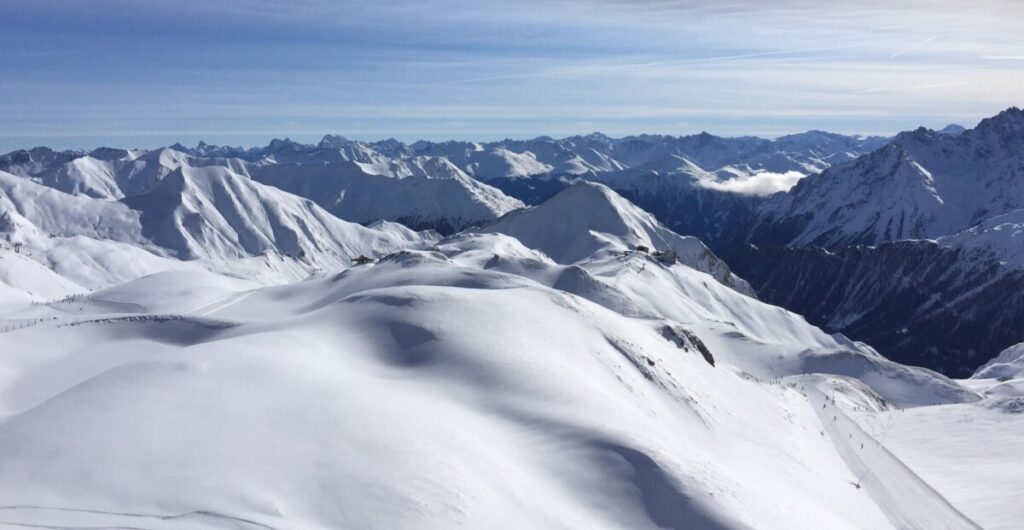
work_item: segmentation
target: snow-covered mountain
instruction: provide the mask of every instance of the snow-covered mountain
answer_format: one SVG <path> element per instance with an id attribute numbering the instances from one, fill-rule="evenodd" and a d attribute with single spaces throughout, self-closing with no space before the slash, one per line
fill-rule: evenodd
<path id="1" fill-rule="evenodd" d="M 778 140 L 650 137 L 615 140 L 602 135 L 482 144 L 366 143 L 328 135 L 315 147 L 283 139 L 256 149 L 210 147 L 56 153 L 39 149 L 6 156 L 0 174 L 0 510 L 0 521 L 21 526 L 169 528 L 793 528 L 999 528 L 1022 518 L 1013 473 L 1019 444 L 991 444 L 967 460 L 936 432 L 981 432 L 997 422 L 1002 432 L 1024 435 L 1013 413 L 1024 388 L 982 376 L 962 381 L 893 361 L 869 345 L 820 329 L 799 315 L 763 300 L 699 239 L 657 219 L 672 215 L 725 241 L 738 235 L 764 199 L 750 190 L 785 186 L 786 171 L 809 174 L 856 155 L 870 140 L 814 132 Z M 878 318 L 903 318 L 899 309 L 922 301 L 887 284 L 951 286 L 912 327 L 916 338 L 954 322 L 1010 330 L 1015 308 L 1012 270 L 1018 219 L 1010 213 L 944 239 L 879 245 L 859 260 L 820 250 L 797 266 L 783 259 L 742 260 L 762 285 L 789 286 L 801 299 L 850 300 L 844 311 L 875 297 L 890 309 Z M 482 181 L 528 187 L 550 182 L 550 198 L 528 208 Z M 830 270 L 859 270 L 877 289 L 855 282 L 826 289 Z M 965 485 L 941 471 L 956 464 L 961 475 L 981 476 L 998 460 L 1008 473 Z M 472 228 L 442 239 L 382 219 L 450 231 Z M 998 292 L 1005 297 L 998 315 L 976 300 Z M 614 188 L 664 209 L 647 212 Z M 890 255 L 868 254 L 903 245 L 915 250 Z M 1015 365 L 1008 353 L 991 366 Z"/>
<path id="2" fill-rule="evenodd" d="M 242 161 L 236 159 L 198 158 L 170 148 L 149 151 L 100 148 L 87 153 L 64 152 L 59 154 L 47 148 L 37 148 L 32 150 L 10 153 L 0 160 L 0 170 L 28 178 L 38 183 L 69 194 L 108 199 L 119 199 L 143 193 L 159 183 L 161 179 L 180 167 L 203 167 L 215 165 L 227 167 L 237 171 L 244 171 Z"/>
<path id="3" fill-rule="evenodd" d="M 380 220 L 396 221 L 417 229 L 435 229 L 445 234 L 490 222 L 510 211 L 524 206 L 522 202 L 468 176 L 446 159 L 433 157 L 414 157 L 374 168 L 378 173 L 367 173 L 367 166 L 352 162 L 341 162 L 321 164 L 270 164 L 248 167 L 249 174 L 258 181 L 310 199 L 340 218 L 361 223 L 370 223 Z"/>
<path id="4" fill-rule="evenodd" d="M 401 251 L 369 264 L 296 283 L 268 288 L 198 272 L 163 273 L 67 300 L 6 308 L 0 358 L 0 491 L 8 492 L 3 519 L 20 525 L 308 528 L 370 527 L 627 528 L 966 528 L 1019 513 L 1012 488 L 975 484 L 1004 509 L 963 497 L 956 484 L 937 491 L 886 448 L 886 417 L 895 407 L 987 412 L 976 393 L 936 373 L 891 363 L 866 346 L 820 332 L 795 314 L 750 298 L 681 263 L 665 263 L 644 252 L 609 252 L 604 248 L 574 264 L 562 264 L 508 236 L 490 233 L 456 235 L 430 249 Z M 584 185 L 568 192 L 616 197 L 599 186 Z M 1009 457 L 1000 447 L 987 454 Z"/>
<path id="5" fill-rule="evenodd" d="M 722 138 L 705 133 L 682 137 L 645 135 L 615 139 L 597 133 L 560 139 L 505 140 L 497 142 L 419 142 L 409 145 L 393 140 L 365 142 L 328 134 L 317 145 L 276 138 L 264 147 L 249 148 L 213 146 L 202 142 L 191 148 L 178 144 L 154 151 L 102 148 L 87 152 L 55 152 L 44 147 L 0 156 L 0 169 L 67 193 L 98 198 L 119 199 L 144 193 L 177 168 L 219 166 L 311 199 L 340 218 L 365 223 L 383 220 L 399 221 L 417 229 L 436 229 L 446 233 L 486 223 L 523 204 L 506 194 L 537 204 L 579 179 L 604 182 L 654 214 L 678 232 L 701 237 L 717 248 L 720 241 L 730 240 L 729 228 L 743 223 L 763 197 L 788 189 L 801 178 L 863 153 L 888 140 L 877 137 L 854 137 L 812 131 L 771 140 L 750 137 Z"/>
<path id="6" fill-rule="evenodd" d="M 848 244 L 875 244 L 883 241 L 940 237 L 963 231 L 994 216 L 1021 209 L 1024 203 L 1024 110 L 1011 108 L 978 124 L 974 129 L 955 136 L 922 128 L 898 135 L 891 143 L 869 155 L 803 180 L 788 194 L 779 195 L 762 207 L 759 224 L 755 228 L 754 242 L 794 245 L 817 245 L 833 248 Z"/>
<path id="7" fill-rule="evenodd" d="M 973 376 L 973 378 L 980 379 L 995 379 L 1005 382 L 1012 379 L 1024 379 L 1024 342 L 1010 347 L 1004 350 L 998 355 L 980 368 Z M 1024 381 L 1020 381 L 1019 384 L 1024 384 Z"/>
<path id="8" fill-rule="evenodd" d="M 143 274 L 186 267 L 190 260 L 198 260 L 215 269 L 238 266 L 245 257 L 289 263 L 263 266 L 293 270 L 284 277 L 294 279 L 319 268 L 344 266 L 357 256 L 385 254 L 409 246 L 421 245 L 422 237 L 401 225 L 387 223 L 370 228 L 338 219 L 310 201 L 258 183 L 218 165 L 199 169 L 183 166 L 166 175 L 144 193 L 119 200 L 100 199 L 58 191 L 22 177 L 0 172 L 0 230 L 7 245 L 22 244 L 25 253 L 52 269 L 61 271 L 80 284 L 92 288 L 123 282 Z"/>
<path id="9" fill-rule="evenodd" d="M 1024 210 L 1015 210 L 1010 212 L 992 217 L 964 231 L 936 239 L 939 244 L 947 247 L 963 249 L 975 255 L 981 255 L 990 257 L 1011 268 L 1024 268 Z"/>
<path id="10" fill-rule="evenodd" d="M 724 138 L 705 133 L 687 136 L 643 135 L 615 139 L 599 133 L 558 139 L 540 137 L 528 140 L 506 140 L 486 143 L 462 141 L 434 142 L 420 141 L 409 145 L 393 140 L 370 142 L 351 140 L 335 135 L 327 135 L 317 144 L 303 144 L 287 139 L 275 139 L 263 148 L 218 147 L 202 143 L 193 148 L 175 145 L 173 149 L 203 158 L 236 158 L 255 163 L 295 164 L 353 162 L 370 174 L 393 175 L 403 172 L 402 166 L 416 157 L 444 158 L 475 179 L 514 189 L 514 180 L 565 176 L 583 177 L 631 170 L 635 173 L 667 173 L 697 169 L 724 181 L 762 174 L 812 174 L 870 151 L 888 142 L 888 138 L 847 136 L 819 131 L 810 131 L 770 140 L 752 137 Z M 738 185 L 735 190 L 746 191 Z"/>
<path id="11" fill-rule="evenodd" d="M 19 151 L 0 157 L 0 168 L 36 183 L 70 194 L 146 206 L 145 195 L 174 184 L 162 182 L 172 175 L 222 171 L 307 198 L 337 218 L 368 225 L 383 219 L 447 234 L 487 225 L 525 204 L 541 204 L 581 180 L 602 183 L 652 215 L 662 229 L 697 238 L 729 263 L 735 260 L 767 299 L 808 314 L 814 323 L 871 342 L 897 358 L 962 373 L 973 368 L 1018 337 L 1010 333 L 951 328 L 939 333 L 925 331 L 950 314 L 928 305 L 887 304 L 886 318 L 877 317 L 880 299 L 942 299 L 947 307 L 967 308 L 957 293 L 970 292 L 971 281 L 986 281 L 980 291 L 991 292 L 1015 278 L 1010 272 L 1022 260 L 1012 227 L 1018 225 L 1014 208 L 1013 177 L 1002 180 L 1000 160 L 1013 172 L 1016 112 L 1012 109 L 966 132 L 921 130 L 903 134 L 890 146 L 887 138 L 850 136 L 814 131 L 767 140 L 753 137 L 723 138 L 705 133 L 688 136 L 641 135 L 615 139 L 598 133 L 582 136 L 489 142 L 365 142 L 328 134 L 316 145 L 276 139 L 263 147 L 175 146 L 151 151 L 104 148 L 87 152 Z M 880 253 L 919 252 L 907 262 L 923 264 L 938 253 L 958 276 L 931 274 L 924 269 L 858 266 L 841 268 L 836 274 L 894 275 L 918 282 L 915 297 L 897 287 L 834 291 L 827 297 L 796 271 L 835 266 L 836 260 L 810 252 L 768 249 L 775 245 L 825 245 L 844 257 L 838 263 L 866 263 L 865 252 L 843 250 L 848 243 L 935 236 L 948 253 L 926 244 L 907 244 Z M 283 240 L 269 245 L 243 235 L 245 230 L 200 199 L 188 207 L 218 221 L 196 234 L 166 229 L 180 224 L 173 213 L 159 222 L 157 253 L 170 251 L 209 260 L 222 254 L 250 256 L 257 247 L 300 257 L 307 247 L 325 247 L 313 241 L 298 246 Z M 589 251 L 590 228 L 565 225 L 561 206 L 546 208 L 545 219 L 518 235 L 527 239 L 561 233 L 567 237 L 545 249 L 558 256 L 562 243 Z M 633 237 L 625 228 L 611 247 L 654 246 L 657 236 Z M 219 195 L 222 184 L 200 177 L 184 187 Z M 168 268 L 164 262 L 106 276 L 120 278 Z M 153 240 L 144 237 L 126 240 L 123 251 L 133 253 Z M 777 251 L 776 261 L 762 266 L 750 256 Z M 863 278 L 828 275 L 841 285 L 861 285 Z M 942 177 L 931 189 L 921 167 Z M 884 175 L 860 174 L 891 166 L 897 169 Z M 914 232 L 912 225 L 937 227 L 933 232 Z M 974 194 L 970 189 L 979 178 L 986 190 Z M 1002 297 L 967 298 L 982 305 Z M 131 260 L 139 264 L 152 262 L 148 254 Z M 94 246 L 98 240 L 89 236 L 78 243 Z M 978 309 L 973 315 L 991 314 L 990 309 Z M 320 267 L 304 263 L 298 270 Z M 217 249 L 203 255 L 208 244 Z"/>
<path id="12" fill-rule="evenodd" d="M 541 250 L 558 263 L 569 264 L 589 259 L 599 252 L 632 252 L 642 247 L 651 252 L 670 253 L 681 262 L 697 270 L 709 273 L 719 282 L 747 294 L 753 292 L 747 283 L 733 274 L 725 263 L 716 256 L 697 238 L 680 235 L 668 229 L 650 215 L 602 184 L 580 181 L 538 206 L 509 213 L 482 231 L 508 234 L 529 247 Z"/>
<path id="13" fill-rule="evenodd" d="M 868 342 L 895 359 L 965 376 L 1005 347 L 1024 340 L 1024 302 L 1018 294 L 1024 282 L 1021 242 L 1024 190 L 1024 112 L 1013 107 L 962 132 L 920 129 L 900 134 L 891 143 L 870 154 L 801 180 L 791 192 L 777 195 L 753 209 L 740 229 L 729 233 L 725 249 L 718 249 L 766 300 L 804 314 L 814 323 Z"/>
<path id="14" fill-rule="evenodd" d="M 0 169 L 69 194 L 109 199 L 121 199 L 145 193 L 159 184 L 161 180 L 180 168 L 222 167 L 296 194 L 312 199 L 339 218 L 367 224 L 383 220 L 398 221 L 418 229 L 428 228 L 448 232 L 492 221 L 508 211 L 523 206 L 521 202 L 467 176 L 446 159 L 416 156 L 400 156 L 409 152 L 407 148 L 397 146 L 383 154 L 374 149 L 384 150 L 384 144 L 374 146 L 327 136 L 316 149 L 288 140 L 276 140 L 264 149 L 222 148 L 201 144 L 192 150 L 178 146 L 150 151 L 101 149 L 86 153 L 57 153 L 45 148 L 10 153 L 0 160 Z"/>

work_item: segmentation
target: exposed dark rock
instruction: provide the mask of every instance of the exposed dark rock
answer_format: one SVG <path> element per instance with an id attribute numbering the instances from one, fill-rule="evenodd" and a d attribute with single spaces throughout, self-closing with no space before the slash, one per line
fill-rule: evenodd
<path id="1" fill-rule="evenodd" d="M 859 246 L 847 247 L 831 252 L 818 248 L 746 247 L 733 253 L 730 265 L 754 287 L 761 299 L 804 315 L 810 322 L 830 332 L 841 332 L 850 338 L 868 343 L 891 359 L 901 363 L 927 367 L 953 377 L 967 377 L 990 358 L 1010 345 L 1024 341 L 1024 300 L 1020 290 L 1024 282 L 1024 271 L 1008 269 L 997 261 L 943 247 L 931 241 L 903 241 L 882 244 L 875 247 Z"/>

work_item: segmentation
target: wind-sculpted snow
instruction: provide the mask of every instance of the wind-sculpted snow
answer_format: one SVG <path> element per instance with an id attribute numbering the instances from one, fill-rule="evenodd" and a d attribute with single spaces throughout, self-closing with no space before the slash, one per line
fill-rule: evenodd
<path id="1" fill-rule="evenodd" d="M 24 308 L 43 322 L 0 336 L 0 369 L 0 490 L 7 491 L 1 521 L 26 525 L 146 525 L 179 528 L 230 521 L 238 527 L 539 528 L 755 528 L 895 528 L 884 507 L 851 485 L 857 478 L 831 439 L 818 434 L 824 426 L 799 388 L 767 382 L 779 355 L 796 360 L 808 348 L 825 355 L 844 346 L 791 314 L 747 297 L 682 264 L 663 264 L 646 255 L 600 255 L 581 265 L 561 265 L 505 235 L 480 234 L 454 237 L 429 250 L 402 251 L 333 275 L 275 287 L 191 273 L 165 274 L 68 300 Z M 791 333 L 766 338 L 771 322 Z M 688 339 L 689 347 L 664 332 L 666 325 Z M 715 359 L 712 366 L 696 341 Z M 920 383 L 907 379 L 907 393 Z"/>
<path id="2" fill-rule="evenodd" d="M 975 480 L 998 460 L 1013 463 L 1012 444 L 989 443 L 996 424 L 1018 436 L 1024 393 L 1017 349 L 1008 350 L 966 381 L 889 360 L 869 345 L 824 331 L 797 314 L 762 300 L 693 234 L 742 242 L 764 199 L 743 193 L 788 172 L 830 174 L 891 159 L 892 147 L 855 160 L 886 140 L 811 132 L 778 139 L 647 136 L 613 139 L 599 134 L 487 143 L 361 142 L 328 135 L 316 146 L 280 139 L 263 148 L 182 147 L 157 150 L 19 151 L 0 158 L 0 525 L 53 528 L 784 528 L 1012 528 L 1022 484 L 1008 463 L 988 485 Z M 903 344 L 920 356 L 935 355 L 916 340 L 924 334 L 979 353 L 1013 336 L 994 332 L 973 343 L 968 332 L 984 323 L 1003 330 L 1015 317 L 1017 213 L 1009 211 L 936 241 L 911 241 L 832 252 L 808 248 L 799 263 L 766 247 L 737 253 L 775 301 L 788 289 L 833 325 L 876 325 L 883 345 Z M 945 190 L 927 163 L 903 160 L 904 202 L 923 205 Z M 940 142 L 1013 139 L 1016 130 L 999 120 Z M 530 209 L 481 181 L 552 197 Z M 951 296 L 930 300 L 927 291 L 891 289 L 893 284 L 932 286 Z M 909 314 L 914 338 L 901 338 L 893 322 Z M 844 281 L 835 269 L 889 282 Z M 804 217 L 783 221 L 772 230 L 792 230 Z M 965 487 L 948 468 L 979 482 Z M 947 410 L 957 414 L 957 426 L 941 420 Z M 876 313 L 854 314 L 872 302 Z"/>

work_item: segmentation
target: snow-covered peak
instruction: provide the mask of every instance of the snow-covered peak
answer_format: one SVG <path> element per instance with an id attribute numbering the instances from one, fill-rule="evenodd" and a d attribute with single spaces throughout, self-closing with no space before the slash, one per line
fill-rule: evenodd
<path id="1" fill-rule="evenodd" d="M 981 120 L 974 130 L 980 132 L 989 132 L 1001 135 L 1019 135 L 1024 133 L 1024 109 L 1015 107 L 1011 107 L 994 116 Z"/>
<path id="2" fill-rule="evenodd" d="M 966 127 L 955 123 L 951 123 L 942 128 L 938 132 L 945 134 L 952 135 L 958 135 L 966 131 Z"/>
<path id="3" fill-rule="evenodd" d="M 388 162 L 384 165 L 343 161 L 323 164 L 274 164 L 249 168 L 251 177 L 261 182 L 310 199 L 340 218 L 361 223 L 370 223 L 382 219 L 400 222 L 417 229 L 435 229 L 447 233 L 491 222 L 511 210 L 523 207 L 523 202 L 507 196 L 499 190 L 469 177 L 446 159 L 433 157 L 414 157 L 400 162 Z"/>
<path id="4" fill-rule="evenodd" d="M 677 235 L 651 216 L 603 184 L 580 181 L 535 208 L 511 212 L 482 231 L 503 233 L 519 239 L 526 246 L 543 251 L 556 262 L 566 264 L 584 261 L 599 253 L 616 252 L 633 252 L 645 248 L 650 252 L 674 253 L 681 263 L 711 274 L 720 282 L 747 294 L 752 294 L 752 289 L 741 279 L 732 274 L 728 267 L 709 250 L 698 238 Z"/>
<path id="5" fill-rule="evenodd" d="M 760 240 L 786 244 L 813 244 L 834 246 L 852 243 L 875 244 L 883 241 L 903 239 L 935 238 L 960 232 L 993 216 L 1024 208 L 1024 111 L 1012 108 L 995 117 L 984 120 L 975 128 L 956 136 L 922 128 L 901 133 L 889 145 L 859 159 L 802 180 L 788 196 L 777 198 L 763 207 L 761 232 L 771 233 L 771 237 Z"/>
<path id="6" fill-rule="evenodd" d="M 985 252 L 1010 267 L 1024 267 L 1024 208 L 987 219 L 965 231 L 937 239 L 940 245 Z"/>
<path id="7" fill-rule="evenodd" d="M 198 168 L 182 166 L 163 179 L 150 193 L 126 199 L 126 204 L 140 212 L 146 231 L 154 242 L 187 259 L 204 258 L 237 258 L 277 252 L 290 256 L 328 263 L 332 261 L 347 263 L 349 259 L 362 254 L 392 250 L 400 245 L 379 232 L 338 219 L 309 200 L 300 198 L 236 174 L 224 167 L 214 166 Z M 410 231 L 406 240 L 415 240 Z"/>
<path id="8" fill-rule="evenodd" d="M 350 142 L 345 138 L 343 136 L 327 134 L 322 139 L 317 146 L 322 149 L 338 149 L 343 147 Z"/>
<path id="9" fill-rule="evenodd" d="M 972 377 L 974 379 L 1024 379 L 1024 342 L 1010 347 L 1002 351 L 994 358 L 977 370 Z"/>

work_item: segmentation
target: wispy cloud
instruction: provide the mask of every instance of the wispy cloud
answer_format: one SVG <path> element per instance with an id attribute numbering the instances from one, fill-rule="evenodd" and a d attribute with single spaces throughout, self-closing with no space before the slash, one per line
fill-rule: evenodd
<path id="1" fill-rule="evenodd" d="M 909 47 L 896 52 L 891 55 L 889 59 L 897 58 L 905 54 L 922 48 L 932 42 L 936 40 L 939 36 L 935 35 L 914 44 Z"/>
<path id="2" fill-rule="evenodd" d="M 609 74 L 617 71 L 703 64 L 789 56 L 797 56 L 848 49 L 852 49 L 857 46 L 844 46 L 793 50 L 773 50 L 738 54 L 716 55 L 683 59 L 670 59 L 642 62 L 620 62 L 608 60 L 578 64 L 566 64 L 555 67 L 550 67 L 540 71 L 503 75 L 450 80 L 438 83 L 444 85 L 461 84 L 534 78 L 579 77 Z"/>
<path id="3" fill-rule="evenodd" d="M 905 86 L 879 87 L 866 89 L 860 92 L 863 94 L 883 93 L 900 92 L 906 92 L 941 89 L 968 86 L 972 83 L 964 82 L 960 83 L 931 83 Z"/>
<path id="4" fill-rule="evenodd" d="M 72 134 L 104 144 L 121 132 L 161 142 L 154 135 L 192 131 L 218 143 L 237 143 L 253 134 L 335 132 L 432 138 L 536 135 L 584 132 L 684 134 L 704 130 L 720 134 L 779 134 L 815 128 L 868 133 L 893 133 L 901 129 L 964 122 L 1022 103 L 1024 37 L 1018 28 L 1024 5 L 1020 0 L 779 0 L 518 0 L 396 0 L 378 3 L 353 0 L 178 0 L 97 0 L 86 2 L 35 0 L 5 4 L 0 44 L 0 71 L 18 73 L 0 80 L 0 149 L 19 146 L 19 139 Z"/>

